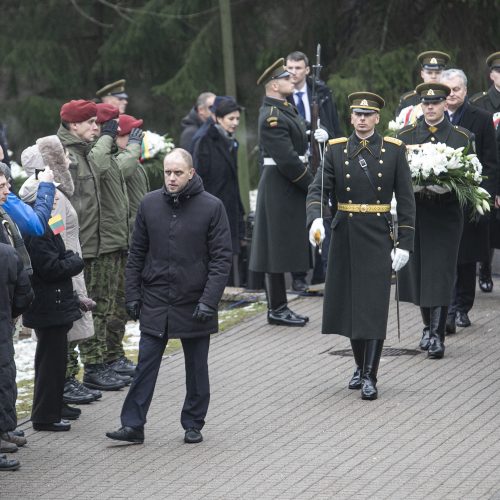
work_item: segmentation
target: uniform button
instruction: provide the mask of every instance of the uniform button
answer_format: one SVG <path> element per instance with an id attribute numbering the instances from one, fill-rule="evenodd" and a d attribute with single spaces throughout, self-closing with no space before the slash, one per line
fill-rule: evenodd
<path id="1" fill-rule="evenodd" d="M 381 203 L 380 200 L 377 200 L 376 203 L 379 204 Z"/>
<path id="2" fill-rule="evenodd" d="M 346 174 L 346 178 L 350 178 L 350 174 Z"/>
<path id="3" fill-rule="evenodd" d="M 382 164 L 385 162 L 383 160 L 379 160 L 379 163 Z"/>
<path id="4" fill-rule="evenodd" d="M 352 203 L 352 200 L 348 200 L 348 203 Z"/>
<path id="5" fill-rule="evenodd" d="M 345 163 L 345 165 L 348 165 L 349 163 L 350 162 L 346 160 Z"/>
<path id="6" fill-rule="evenodd" d="M 380 213 L 377 213 L 377 216 L 380 216 Z"/>
<path id="7" fill-rule="evenodd" d="M 381 152 L 386 152 L 385 148 L 383 148 L 382 147 Z"/>
<path id="8" fill-rule="evenodd" d="M 378 175 L 378 177 L 382 177 L 383 174 L 379 172 Z"/>
<path id="9" fill-rule="evenodd" d="M 433 137 L 431 137 L 431 141 L 435 141 L 435 138 Z"/>
<path id="10" fill-rule="evenodd" d="M 349 217 L 353 217 L 353 213 L 349 213 Z"/>
<path id="11" fill-rule="evenodd" d="M 352 188 L 348 187 L 347 186 L 346 191 L 350 191 L 351 189 Z"/>
<path id="12" fill-rule="evenodd" d="M 345 154 L 347 154 L 347 149 L 344 149 L 343 152 Z"/>
<path id="13" fill-rule="evenodd" d="M 376 190 L 381 191 L 382 188 L 380 186 L 376 188 L 378 189 Z"/>

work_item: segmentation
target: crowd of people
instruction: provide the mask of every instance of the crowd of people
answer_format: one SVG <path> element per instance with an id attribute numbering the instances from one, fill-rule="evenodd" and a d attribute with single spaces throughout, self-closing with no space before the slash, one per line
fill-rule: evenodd
<path id="1" fill-rule="evenodd" d="M 236 136 L 242 109 L 234 98 L 203 91 L 182 123 L 181 147 L 164 156 L 164 187 L 152 192 L 141 159 L 143 120 L 127 114 L 128 97 L 123 79 L 99 89 L 96 100 L 73 99 L 62 106 L 57 134 L 40 138 L 20 156 L 27 177 L 17 195 L 10 192 L 11 173 L 6 163 L 0 163 L 0 251 L 5 264 L 0 270 L 1 323 L 0 328 L 0 432 L 2 451 L 15 451 L 27 442 L 22 431 L 17 430 L 15 368 L 12 338 L 14 320 L 22 315 L 22 325 L 32 328 L 37 341 L 31 422 L 36 431 L 68 431 L 82 411 L 75 406 L 101 400 L 103 391 L 115 391 L 131 385 L 121 413 L 121 428 L 105 435 L 112 439 L 142 444 L 147 413 L 151 403 L 163 352 L 169 338 L 181 338 L 186 368 L 186 397 L 180 417 L 186 443 L 200 443 L 210 397 L 208 369 L 209 336 L 218 331 L 217 310 L 225 285 L 241 286 L 239 257 L 245 245 L 245 215 L 238 182 L 238 143 Z M 487 92 L 468 98 L 466 74 L 458 68 L 445 69 L 451 57 L 441 51 L 428 51 L 418 55 L 423 82 L 402 96 L 396 115 L 398 137 L 384 136 L 375 131 L 385 99 L 372 92 L 358 91 L 348 95 L 353 133 L 344 138 L 331 89 L 313 77 L 307 55 L 296 51 L 270 65 L 257 80 L 265 92 L 258 123 L 261 169 L 249 263 L 249 271 L 265 275 L 269 325 L 303 327 L 310 319 L 288 308 L 285 273 L 291 273 L 291 289 L 302 294 L 313 283 L 325 282 L 322 334 L 339 334 L 350 339 L 356 369 L 347 387 L 361 390 L 361 399 L 376 400 L 378 368 L 385 338 L 393 272 L 399 282 L 397 299 L 419 305 L 424 325 L 420 346 L 433 360 L 444 357 L 446 335 L 469 325 L 476 284 L 476 263 L 480 262 L 479 286 L 485 292 L 492 292 L 491 250 L 498 238 L 497 221 L 488 214 L 470 217 L 470 207 L 461 203 L 455 191 L 436 185 L 416 185 L 408 165 L 406 149 L 432 142 L 476 152 L 483 169 L 483 186 L 498 209 L 499 180 L 500 52 L 486 58 L 493 84 Z M 127 319 L 140 320 L 141 337 L 137 367 L 125 354 L 123 340 Z M 17 470 L 19 462 L 0 454 L 0 470 Z M 395 199 L 396 218 L 390 214 Z M 82 363 L 83 378 L 77 377 Z"/>

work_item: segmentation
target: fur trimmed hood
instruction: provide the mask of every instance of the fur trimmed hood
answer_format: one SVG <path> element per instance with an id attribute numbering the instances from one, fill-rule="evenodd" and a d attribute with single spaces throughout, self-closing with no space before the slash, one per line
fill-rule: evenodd
<path id="1" fill-rule="evenodd" d="M 74 192 L 74 183 L 66 163 L 66 157 L 63 145 L 56 135 L 52 135 L 37 139 L 36 144 L 43 160 L 44 164 L 49 166 L 52 170 L 54 174 L 54 181 L 60 184 L 59 189 L 70 198 Z"/>

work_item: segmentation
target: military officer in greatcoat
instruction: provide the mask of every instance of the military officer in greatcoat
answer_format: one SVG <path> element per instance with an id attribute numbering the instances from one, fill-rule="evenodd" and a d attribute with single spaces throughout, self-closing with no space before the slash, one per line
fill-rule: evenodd
<path id="1" fill-rule="evenodd" d="M 307 221 L 310 226 L 310 242 L 320 244 L 325 236 L 321 208 L 324 198 L 332 191 L 337 201 L 337 212 L 332 222 L 324 300 L 322 334 L 337 334 L 350 338 L 356 369 L 348 387 L 361 390 L 362 399 L 372 400 L 377 398 L 377 372 L 386 333 L 391 285 L 391 266 L 397 272 L 408 262 L 409 254 L 413 249 L 415 206 L 410 173 L 406 158 L 406 150 L 401 140 L 379 135 L 375 130 L 384 101 L 380 96 L 367 92 L 357 92 L 349 95 L 353 133 L 349 138 L 337 138 L 329 141 L 325 155 L 324 169 L 319 169 L 307 195 Z M 390 211 L 393 192 L 396 198 L 399 229 L 395 243 Z"/>
<path id="2" fill-rule="evenodd" d="M 266 287 L 268 302 L 268 323 L 289 326 L 304 326 L 309 319 L 288 309 L 284 272 L 299 272 L 310 267 L 308 236 L 306 226 L 305 201 L 308 187 L 312 179 L 305 156 L 308 145 L 305 123 L 301 118 L 295 106 L 287 101 L 287 96 L 292 95 L 295 87 L 285 66 L 283 57 L 264 71 L 256 83 L 265 85 L 265 97 L 259 113 L 258 127 L 260 152 L 262 157 L 262 173 L 259 183 L 249 268 L 253 271 L 266 273 Z"/>
<path id="3" fill-rule="evenodd" d="M 432 50 L 423 52 L 418 55 L 417 60 L 422 68 L 420 73 L 423 83 L 435 83 L 440 81 L 440 77 L 442 72 L 445 68 L 451 57 L 446 53 Z M 418 106 L 420 103 L 420 97 L 415 90 L 411 90 L 402 95 L 396 112 L 396 118 L 404 108 Z"/>
<path id="4" fill-rule="evenodd" d="M 430 186 L 425 187 L 415 186 L 416 216 L 414 252 L 408 266 L 401 273 L 399 283 L 400 300 L 413 303 L 420 306 L 424 327 L 420 348 L 428 352 L 428 358 L 442 358 L 445 350 L 444 341 L 447 313 L 454 285 L 459 247 L 463 225 L 463 212 L 455 194 L 440 186 Z M 450 87 L 440 83 L 422 83 L 416 87 L 416 92 L 420 95 L 424 116 L 414 124 L 400 130 L 398 137 L 407 145 L 416 145 L 426 143 L 443 143 L 452 148 L 465 147 L 472 152 L 472 134 L 464 128 L 452 125 L 445 115 L 446 99 L 450 92 Z"/>
<path id="5" fill-rule="evenodd" d="M 492 113 L 493 124 L 496 130 L 496 134 L 498 157 L 500 160 L 500 52 L 496 52 L 489 55 L 486 60 L 486 63 L 489 68 L 489 76 L 492 84 L 488 90 L 474 95 L 470 99 L 471 103 L 491 113 Z M 500 221 L 498 218 L 498 210 L 491 213 L 490 224 L 490 242 L 491 246 L 490 253 L 490 259 L 480 263 L 479 270 L 479 287 L 484 292 L 491 292 L 493 288 L 493 283 L 491 273 L 491 263 L 495 247 L 500 249 Z M 496 196 L 495 205 L 497 209 L 500 207 L 500 196 Z M 500 182 L 496 192 L 500 194 Z"/>

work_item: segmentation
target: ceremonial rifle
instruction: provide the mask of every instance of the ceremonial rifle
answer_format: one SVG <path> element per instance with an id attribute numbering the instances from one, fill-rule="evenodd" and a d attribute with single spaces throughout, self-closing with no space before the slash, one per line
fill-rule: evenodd
<path id="1" fill-rule="evenodd" d="M 316 60 L 316 64 L 313 65 L 312 78 L 312 87 L 311 98 L 312 102 L 311 109 L 311 129 L 310 133 L 311 149 L 311 171 L 313 175 L 315 175 L 320 163 L 321 157 L 318 143 L 314 138 L 314 133 L 319 125 L 319 102 L 317 90 L 317 82 L 319 82 L 320 72 L 322 67 L 320 63 L 321 49 L 321 45 L 317 44 Z"/>

